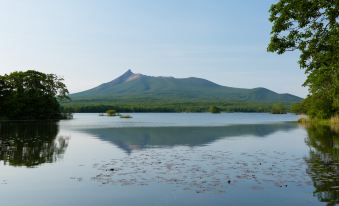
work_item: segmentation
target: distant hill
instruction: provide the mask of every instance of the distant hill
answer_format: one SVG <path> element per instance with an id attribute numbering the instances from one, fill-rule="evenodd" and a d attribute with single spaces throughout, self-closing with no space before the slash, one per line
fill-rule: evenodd
<path id="1" fill-rule="evenodd" d="M 162 77 L 156 77 L 133 73 L 130 69 L 121 76 L 109 82 L 100 85 L 91 89 L 82 92 L 71 94 L 70 96 L 73 101 L 110 101 L 119 100 L 119 102 L 124 101 L 144 101 L 146 100 L 150 101 L 192 102 L 225 102 L 229 101 L 234 102 L 246 102 L 269 103 L 277 102 L 290 104 L 291 103 L 299 102 L 302 98 L 289 94 L 280 94 L 265 88 L 256 88 L 250 89 L 236 88 L 219 85 L 210 81 L 204 79 L 192 77 L 186 78 Z"/>

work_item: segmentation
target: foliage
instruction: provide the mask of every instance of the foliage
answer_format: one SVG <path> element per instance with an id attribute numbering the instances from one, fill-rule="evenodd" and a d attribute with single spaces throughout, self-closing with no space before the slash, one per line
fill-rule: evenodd
<path id="1" fill-rule="evenodd" d="M 307 112 L 305 107 L 303 103 L 304 103 L 304 101 L 302 102 L 291 105 L 291 107 L 290 111 L 297 114 L 306 114 L 306 112 Z"/>
<path id="2" fill-rule="evenodd" d="M 339 39 L 339 25 L 338 21 L 339 11 L 339 1 L 335 0 L 281 0 L 271 6 L 270 11 L 271 15 L 269 20 L 273 23 L 270 43 L 268 47 L 268 51 L 280 54 L 290 51 L 300 50 L 300 57 L 299 61 L 300 67 L 304 69 L 307 76 L 304 86 L 308 86 L 310 94 L 307 98 L 305 104 L 307 112 L 311 117 L 322 118 L 328 118 L 338 113 L 339 109 Z"/>
<path id="3" fill-rule="evenodd" d="M 216 105 L 221 111 L 228 112 L 271 112 L 272 104 L 267 103 L 245 102 L 183 102 L 157 101 L 149 100 L 147 101 L 78 101 L 66 102 L 62 104 L 62 111 L 66 112 L 80 112 L 101 113 L 105 112 L 110 109 L 114 110 L 118 112 L 208 112 L 211 105 Z M 283 104 L 287 109 L 291 106 L 288 104 Z"/>
<path id="4" fill-rule="evenodd" d="M 115 116 L 116 115 L 116 111 L 111 109 L 110 109 L 106 111 L 107 116 Z"/>
<path id="5" fill-rule="evenodd" d="M 280 104 L 273 104 L 272 107 L 271 113 L 274 114 L 286 114 L 287 112 L 286 107 L 285 109 L 284 105 Z"/>
<path id="6" fill-rule="evenodd" d="M 10 119 L 57 119 L 61 118 L 61 111 L 59 102 L 67 99 L 68 91 L 63 81 L 63 79 L 53 74 L 46 74 L 33 70 L 29 70 L 24 72 L 14 72 L 8 75 L 0 76 L 0 117 Z"/>
<path id="7" fill-rule="evenodd" d="M 208 111 L 211 113 L 220 113 L 221 111 L 222 110 L 218 107 L 216 106 L 212 106 L 210 107 L 209 107 Z"/>
<path id="8" fill-rule="evenodd" d="M 131 118 L 133 117 L 130 115 L 119 115 L 121 119 L 122 118 L 128 118 L 126 119 Z"/>
<path id="9" fill-rule="evenodd" d="M 331 117 L 329 121 L 330 123 L 330 125 L 339 125 L 339 116 L 334 116 L 332 117 Z"/>
<path id="10" fill-rule="evenodd" d="M 329 119 L 318 119 L 303 117 L 298 120 L 298 123 L 302 125 L 307 127 L 312 126 L 327 126 L 331 128 L 334 131 L 338 133 L 339 133 L 339 116 L 334 116 Z"/>

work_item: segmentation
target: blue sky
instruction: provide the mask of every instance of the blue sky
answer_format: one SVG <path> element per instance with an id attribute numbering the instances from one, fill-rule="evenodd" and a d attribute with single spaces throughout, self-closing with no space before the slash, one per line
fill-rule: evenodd
<path id="1" fill-rule="evenodd" d="M 268 0 L 155 0 L 117 0 L 105 1 L 101 0 L 63 1 L 34 0 L 28 1 L 0 0 L 0 75 L 16 70 L 36 69 L 43 72 L 54 73 L 64 77 L 71 92 L 81 91 L 111 80 L 117 77 L 128 69 L 132 69 L 136 73 L 141 73 L 154 76 L 195 77 L 205 78 L 222 85 L 246 88 L 265 87 L 280 93 L 290 93 L 305 97 L 308 90 L 300 85 L 306 80 L 303 71 L 299 69 L 297 52 L 279 55 L 266 52 L 271 25 L 268 19 L 268 8 L 276 1 Z"/>

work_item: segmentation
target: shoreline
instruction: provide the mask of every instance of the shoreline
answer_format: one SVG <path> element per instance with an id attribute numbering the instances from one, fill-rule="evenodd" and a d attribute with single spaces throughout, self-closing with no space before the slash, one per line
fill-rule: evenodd
<path id="1" fill-rule="evenodd" d="M 334 116 L 328 119 L 323 119 L 309 118 L 309 117 L 305 115 L 306 116 L 301 117 L 298 121 L 298 123 L 303 124 L 311 124 L 328 125 L 339 125 L 339 116 Z"/>
<path id="2" fill-rule="evenodd" d="M 332 131 L 339 133 L 339 116 L 335 116 L 328 119 L 319 119 L 309 118 L 306 116 L 302 117 L 297 121 L 300 125 L 301 125 L 305 127 L 321 126 L 330 127 Z"/>

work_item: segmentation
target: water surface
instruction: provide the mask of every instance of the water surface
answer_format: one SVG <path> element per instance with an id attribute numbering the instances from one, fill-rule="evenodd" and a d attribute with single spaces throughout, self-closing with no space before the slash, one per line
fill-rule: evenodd
<path id="1" fill-rule="evenodd" d="M 96 114 L 75 114 L 75 119 L 57 122 L 0 122 L 0 200 L 2 205 L 45 205 L 212 205 L 334 205 L 339 203 L 339 138 L 337 133 L 327 127 L 311 127 L 305 128 L 297 125 L 295 121 L 298 117 L 291 114 L 281 115 L 236 113 L 214 114 L 201 113 L 197 114 L 188 113 L 172 114 L 150 113 L 152 114 L 132 114 L 133 119 L 121 119 L 117 117 L 101 117 Z"/>

